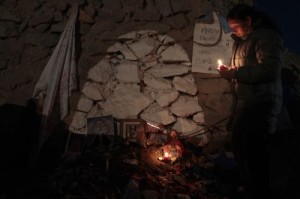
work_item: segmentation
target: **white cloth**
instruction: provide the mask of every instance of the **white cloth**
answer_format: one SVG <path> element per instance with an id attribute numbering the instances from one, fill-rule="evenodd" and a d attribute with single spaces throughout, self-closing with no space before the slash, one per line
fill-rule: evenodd
<path id="1" fill-rule="evenodd" d="M 42 91 L 46 93 L 45 99 L 42 112 L 43 116 L 47 116 L 51 113 L 52 109 L 57 93 L 59 88 L 60 108 L 60 118 L 63 119 L 67 115 L 69 110 L 68 106 L 69 96 L 71 95 L 71 91 L 77 87 L 76 71 L 75 52 L 75 27 L 78 10 L 78 6 L 75 6 L 72 11 L 72 13 L 63 33 L 55 49 L 43 71 L 36 85 L 33 93 L 33 97 L 36 97 Z"/>

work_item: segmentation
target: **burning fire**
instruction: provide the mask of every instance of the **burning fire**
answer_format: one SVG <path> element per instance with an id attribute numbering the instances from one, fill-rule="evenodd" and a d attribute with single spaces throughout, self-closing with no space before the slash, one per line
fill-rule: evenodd
<path id="1" fill-rule="evenodd" d="M 158 157 L 159 160 L 161 161 L 165 160 L 169 160 L 170 157 L 168 152 L 164 152 L 164 154 L 163 155 Z"/>
<path id="2" fill-rule="evenodd" d="M 169 161 L 173 162 L 177 160 L 178 158 L 182 157 L 182 147 L 177 144 L 171 143 L 173 144 L 168 144 L 161 147 L 160 150 L 158 158 L 158 160 L 163 161 Z"/>

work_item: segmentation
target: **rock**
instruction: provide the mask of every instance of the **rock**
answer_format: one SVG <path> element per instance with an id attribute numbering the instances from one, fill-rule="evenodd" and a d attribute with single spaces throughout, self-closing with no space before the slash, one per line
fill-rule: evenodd
<path id="1" fill-rule="evenodd" d="M 192 95 L 195 95 L 197 93 L 197 89 L 195 84 L 194 84 L 193 80 L 190 79 L 186 77 L 182 78 L 183 77 L 174 77 L 173 84 L 174 85 L 176 90 L 178 91 Z"/>
<path id="2" fill-rule="evenodd" d="M 122 83 L 139 83 L 141 81 L 139 75 L 138 67 L 137 64 L 130 64 L 123 63 L 125 64 L 120 64 L 117 68 L 117 72 L 116 76 L 117 80 L 118 80 Z"/>
<path id="3" fill-rule="evenodd" d="M 93 100 L 98 101 L 103 99 L 102 92 L 101 93 L 102 88 L 100 84 L 91 82 L 86 82 L 82 91 L 83 94 Z"/>
<path id="4" fill-rule="evenodd" d="M 162 110 L 164 111 L 160 111 L 153 113 L 149 114 L 145 113 L 141 114 L 141 118 L 147 121 L 151 121 L 159 124 L 168 125 L 176 121 L 175 117 L 171 114 L 169 110 Z"/>
<path id="5" fill-rule="evenodd" d="M 183 62 L 190 61 L 190 60 L 187 53 L 185 51 L 180 45 L 176 44 L 172 46 L 170 46 L 165 50 L 161 53 L 162 59 L 165 62 Z"/>
<path id="6" fill-rule="evenodd" d="M 110 63 L 108 59 L 103 59 L 88 71 L 88 79 L 90 79 L 94 81 L 95 82 L 101 83 L 103 84 L 107 83 L 109 79 L 114 77 L 115 74 L 113 65 Z"/>
<path id="7" fill-rule="evenodd" d="M 122 119 L 131 118 L 137 118 L 137 115 L 145 108 L 150 104 L 150 100 L 147 98 L 141 93 L 140 94 L 139 87 L 136 85 L 125 85 L 119 84 L 121 85 L 118 85 L 113 94 L 107 99 L 103 105 L 103 113 L 106 115 L 112 115 L 116 118 Z"/>
<path id="8" fill-rule="evenodd" d="M 180 117 L 186 117 L 190 115 L 192 115 L 197 112 L 202 111 L 202 108 L 198 103 L 196 99 L 196 98 L 185 96 L 180 96 L 171 106 L 171 112 Z"/>

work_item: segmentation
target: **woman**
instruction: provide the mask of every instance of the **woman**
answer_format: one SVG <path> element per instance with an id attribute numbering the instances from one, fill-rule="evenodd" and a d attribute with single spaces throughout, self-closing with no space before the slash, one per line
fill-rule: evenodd
<path id="1" fill-rule="evenodd" d="M 230 81 L 232 86 L 233 101 L 232 116 L 228 125 L 229 129 L 232 133 L 232 143 L 235 156 L 245 184 L 246 191 L 250 198 L 268 198 L 269 193 L 268 137 L 276 131 L 277 119 L 282 107 L 282 87 L 281 76 L 282 60 L 281 58 L 285 48 L 282 36 L 276 27 L 264 14 L 245 4 L 239 4 L 229 11 L 227 17 L 227 21 L 232 30 L 232 36 L 234 40 L 231 62 L 231 66 L 220 65 L 218 68 L 220 75 Z"/>

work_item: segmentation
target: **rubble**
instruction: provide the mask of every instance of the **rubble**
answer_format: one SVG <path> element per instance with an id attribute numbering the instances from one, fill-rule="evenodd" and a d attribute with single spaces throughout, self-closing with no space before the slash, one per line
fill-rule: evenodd
<path id="1" fill-rule="evenodd" d="M 85 146 L 76 149 L 81 154 L 75 157 L 71 153 L 64 153 L 64 159 L 49 177 L 47 191 L 47 195 L 57 198 L 158 198 L 166 199 L 175 198 L 218 198 L 222 194 L 226 195 L 231 193 L 219 193 L 219 189 L 223 182 L 217 172 L 221 169 L 231 171 L 233 175 L 226 178 L 231 178 L 236 172 L 235 167 L 228 167 L 228 159 L 223 155 L 231 153 L 209 154 L 205 153 L 205 145 L 200 147 L 194 144 L 180 134 L 173 130 L 169 132 L 164 130 L 163 126 L 159 124 L 159 128 L 152 128 L 153 132 L 147 133 L 147 145 L 142 145 L 137 142 L 129 141 L 118 136 L 101 136 L 97 135 L 98 142 L 95 141 L 96 138 L 90 135 L 85 138 Z M 169 156 L 161 156 L 163 151 L 168 152 Z M 232 187 L 236 186 L 232 183 Z"/>

